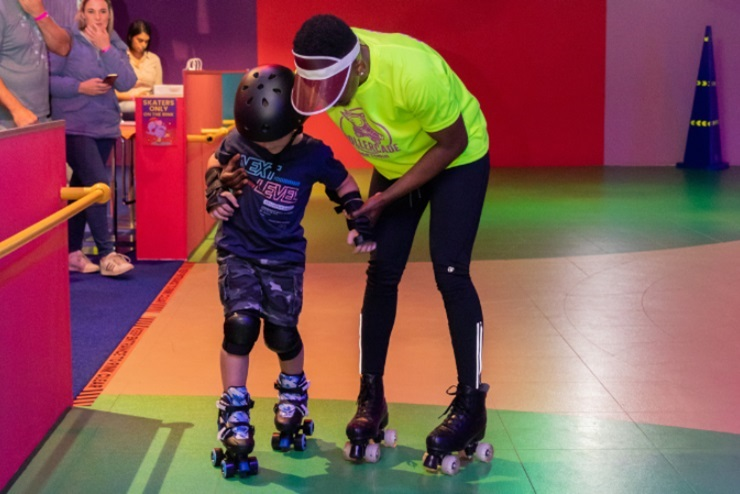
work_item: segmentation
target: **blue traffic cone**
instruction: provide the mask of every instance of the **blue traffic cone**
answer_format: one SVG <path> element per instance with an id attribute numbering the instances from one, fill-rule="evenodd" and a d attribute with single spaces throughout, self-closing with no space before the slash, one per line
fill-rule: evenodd
<path id="1" fill-rule="evenodd" d="M 678 168 L 713 170 L 720 170 L 728 167 L 728 163 L 722 161 L 719 125 L 719 118 L 715 70 L 714 66 L 712 36 L 711 26 L 706 26 L 704 41 L 695 92 L 685 153 L 683 162 L 677 164 Z"/>

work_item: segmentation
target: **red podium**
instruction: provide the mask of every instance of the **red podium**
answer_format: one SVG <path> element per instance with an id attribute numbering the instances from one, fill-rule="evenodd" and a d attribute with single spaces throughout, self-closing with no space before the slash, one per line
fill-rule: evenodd
<path id="1" fill-rule="evenodd" d="M 144 97 L 136 100 L 136 161 L 135 165 L 137 213 L 136 222 L 136 253 L 139 260 L 165 259 L 186 260 L 207 235 L 215 222 L 205 211 L 204 176 L 208 157 L 216 150 L 220 140 L 205 137 L 204 129 L 222 129 L 222 73 L 215 71 L 184 71 L 184 98 Z"/>

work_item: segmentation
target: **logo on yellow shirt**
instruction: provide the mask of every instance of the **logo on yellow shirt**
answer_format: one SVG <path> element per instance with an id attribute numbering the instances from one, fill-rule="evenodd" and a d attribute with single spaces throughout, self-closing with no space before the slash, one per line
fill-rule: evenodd
<path id="1" fill-rule="evenodd" d="M 341 111 L 341 116 L 339 122 L 339 126 L 355 148 L 363 155 L 378 159 L 388 159 L 392 153 L 399 151 L 398 146 L 393 142 L 392 137 L 386 128 L 380 124 L 369 119 L 360 107 Z"/>

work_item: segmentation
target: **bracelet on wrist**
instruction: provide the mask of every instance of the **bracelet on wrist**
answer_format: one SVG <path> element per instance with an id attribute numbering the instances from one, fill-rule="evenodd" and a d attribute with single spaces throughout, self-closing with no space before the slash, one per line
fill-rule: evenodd
<path id="1" fill-rule="evenodd" d="M 109 45 L 105 48 L 100 50 L 102 53 L 106 53 L 111 47 L 111 45 Z"/>
<path id="2" fill-rule="evenodd" d="M 45 11 L 41 13 L 41 14 L 34 18 L 34 21 L 38 22 L 48 17 L 49 15 L 47 11 Z"/>

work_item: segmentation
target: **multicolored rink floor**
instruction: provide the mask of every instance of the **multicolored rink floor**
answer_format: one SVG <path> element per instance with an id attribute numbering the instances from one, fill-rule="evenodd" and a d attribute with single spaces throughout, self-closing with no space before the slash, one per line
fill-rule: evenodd
<path id="1" fill-rule="evenodd" d="M 310 409 L 317 428 L 305 452 L 272 452 L 270 445 L 277 359 L 259 343 L 253 354 L 249 388 L 257 403 L 253 410 L 260 475 L 224 480 L 208 460 L 216 445 L 215 402 L 220 391 L 217 362 L 222 322 L 210 241 L 206 241 L 167 289 L 167 296 L 144 314 L 127 349 L 127 358 L 98 377 L 106 383 L 71 409 L 9 491 L 13 493 L 156 493 L 287 492 L 580 493 L 740 493 L 740 175 L 734 168 L 720 173 L 686 172 L 669 167 L 646 168 L 496 169 L 493 173 L 472 272 L 483 302 L 486 327 L 483 380 L 490 384 L 488 441 L 496 447 L 491 464 L 473 461 L 454 477 L 426 473 L 421 465 L 425 439 L 450 401 L 444 390 L 456 380 L 444 315 L 423 240 L 417 243 L 401 287 L 400 308 L 385 377 L 392 424 L 398 431 L 398 448 L 384 449 L 379 463 L 355 465 L 343 460 L 344 426 L 353 413 L 358 384 L 357 325 L 364 278 L 364 261 L 343 244 L 343 224 L 320 193 L 312 199 L 305 224 L 310 243 L 301 328 L 307 351 L 306 371 L 312 383 Z M 366 171 L 357 172 L 359 182 L 367 183 Z M 420 227 L 419 239 L 426 239 L 426 226 Z"/>

